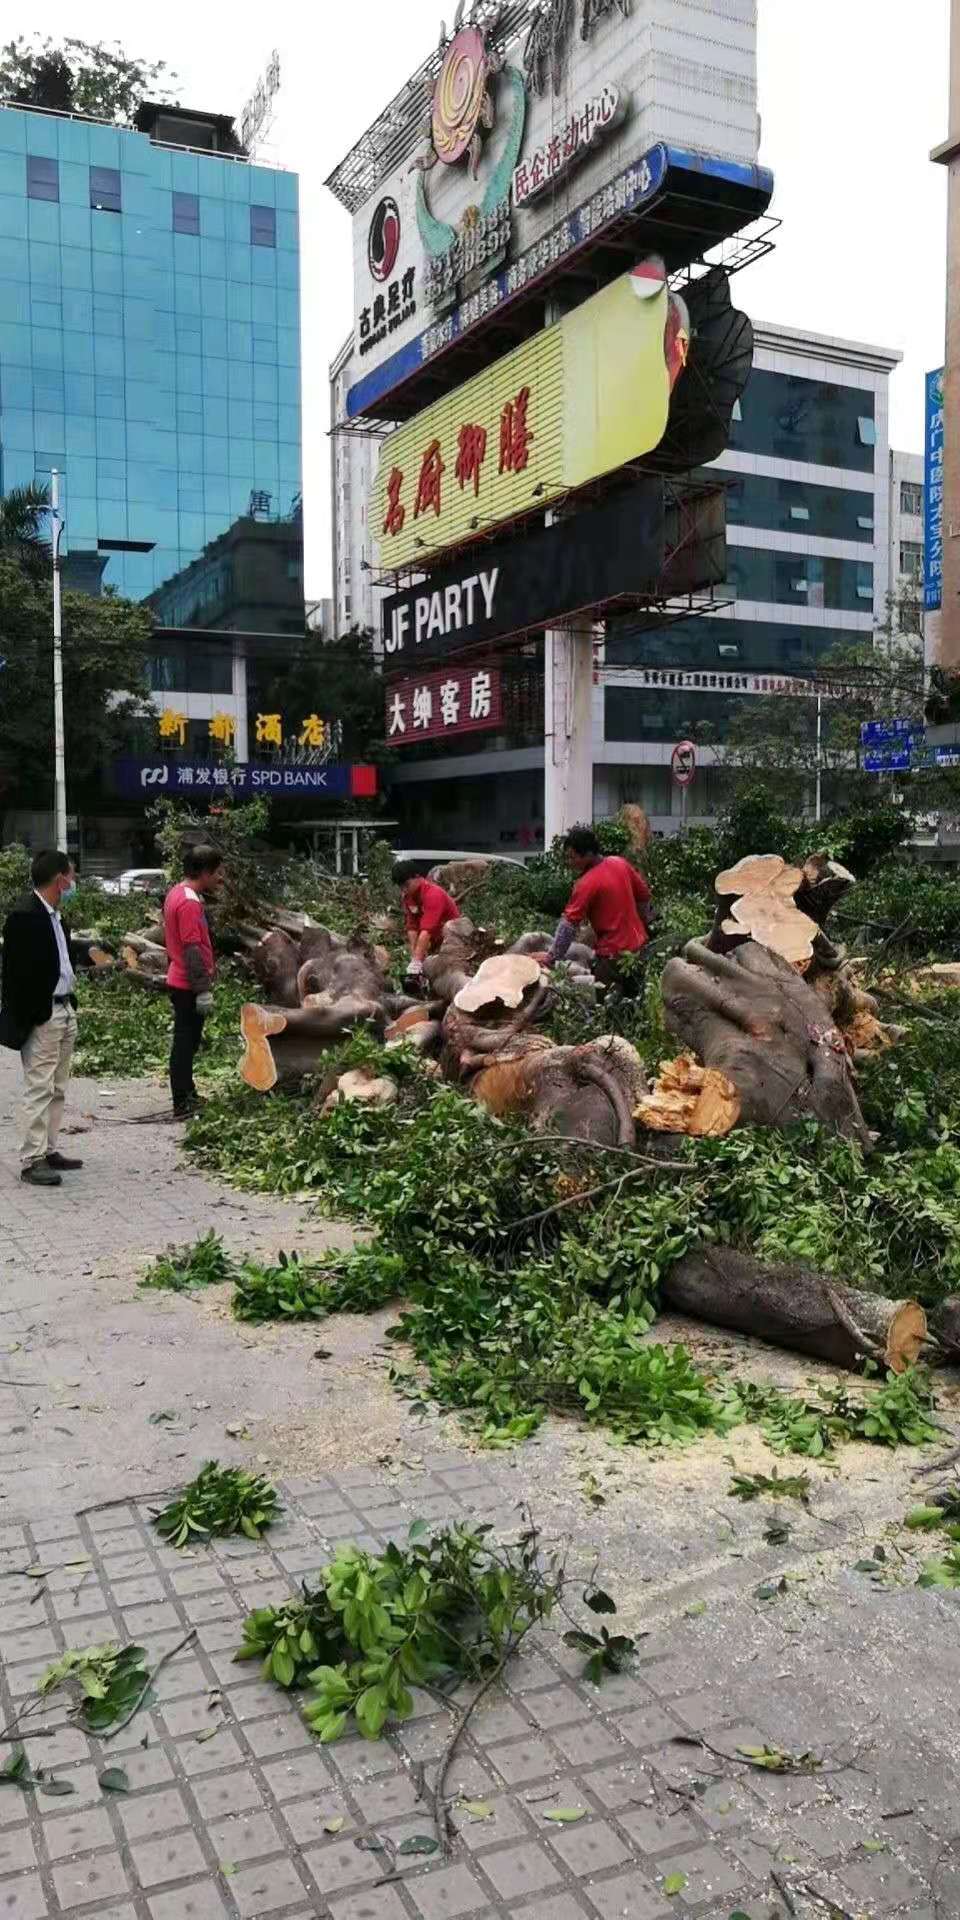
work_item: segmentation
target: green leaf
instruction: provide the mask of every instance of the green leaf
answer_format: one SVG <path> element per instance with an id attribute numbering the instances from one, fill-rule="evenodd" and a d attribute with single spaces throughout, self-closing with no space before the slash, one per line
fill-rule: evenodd
<path id="1" fill-rule="evenodd" d="M 209 1727 L 201 1729 L 195 1736 L 195 1743 L 200 1744 L 206 1743 L 214 1738 L 220 1730 L 220 1725 L 214 1725 Z"/>
<path id="2" fill-rule="evenodd" d="M 707 1611 L 707 1601 L 702 1599 L 689 1604 L 684 1610 L 686 1618 L 697 1618 L 703 1616 Z"/>
<path id="3" fill-rule="evenodd" d="M 0 1771 L 0 1783 L 18 1784 L 29 1778 L 30 1770 L 24 1747 L 22 1745 L 14 1748 L 6 1764 Z"/>
<path id="4" fill-rule="evenodd" d="M 608 1594 L 599 1590 L 584 1594 L 584 1601 L 587 1607 L 596 1615 L 615 1615 L 617 1611 L 616 1604 Z"/>
<path id="5" fill-rule="evenodd" d="M 48 1775 L 42 1777 L 38 1776 L 38 1784 L 41 1792 L 52 1797 L 66 1797 L 72 1795 L 76 1792 L 76 1787 L 73 1782 Z"/>
<path id="6" fill-rule="evenodd" d="M 127 1793 L 130 1789 L 129 1780 L 125 1771 L 119 1767 L 108 1767 L 101 1772 L 98 1777 L 98 1783 L 104 1791 L 122 1793 Z"/>
<path id="7" fill-rule="evenodd" d="M 487 1802 L 480 1800 L 464 1801 L 460 1803 L 463 1810 L 470 1816 L 473 1821 L 485 1821 L 495 1817 L 494 1808 Z"/>
<path id="8" fill-rule="evenodd" d="M 411 1836 L 401 1842 L 397 1850 L 399 1854 L 404 1856 L 417 1855 L 430 1855 L 437 1851 L 439 1843 L 435 1836 L 422 1834 Z"/>
<path id="9" fill-rule="evenodd" d="M 585 1817 L 585 1808 L 560 1808 L 547 1811 L 543 1814 L 543 1818 L 551 1822 L 559 1824 L 572 1824 L 581 1820 Z"/>
<path id="10" fill-rule="evenodd" d="M 677 1871 L 667 1876 L 662 1883 L 664 1893 L 669 1896 L 677 1895 L 685 1889 L 688 1883 L 688 1875 L 682 1871 Z"/>
<path id="11" fill-rule="evenodd" d="M 342 1831 L 345 1825 L 345 1816 L 337 1816 L 323 1822 L 323 1831 L 330 1835 L 337 1835 Z"/>
<path id="12" fill-rule="evenodd" d="M 860 1843 L 863 1850 L 871 1854 L 881 1853 L 887 1851 L 887 1842 L 882 1839 L 873 1838 L 864 1840 Z"/>

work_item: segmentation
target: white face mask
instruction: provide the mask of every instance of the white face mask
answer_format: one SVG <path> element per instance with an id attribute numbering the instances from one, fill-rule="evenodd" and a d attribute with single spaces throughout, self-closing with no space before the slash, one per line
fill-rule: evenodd
<path id="1" fill-rule="evenodd" d="M 77 889 L 75 880 L 67 887 L 62 892 L 60 896 L 60 904 L 61 906 L 67 903 L 76 895 Z"/>

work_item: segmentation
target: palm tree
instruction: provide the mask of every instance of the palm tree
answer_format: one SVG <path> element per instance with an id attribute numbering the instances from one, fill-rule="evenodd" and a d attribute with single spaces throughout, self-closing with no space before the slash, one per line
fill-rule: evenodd
<path id="1" fill-rule="evenodd" d="M 0 552 L 11 558 L 33 579 L 45 578 L 50 566 L 50 545 L 45 532 L 44 521 L 51 505 L 47 487 L 30 483 L 0 496 Z"/>

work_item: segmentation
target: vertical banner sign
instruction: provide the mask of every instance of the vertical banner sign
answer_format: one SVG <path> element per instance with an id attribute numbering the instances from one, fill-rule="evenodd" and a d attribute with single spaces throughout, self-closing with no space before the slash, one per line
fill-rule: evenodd
<path id="1" fill-rule="evenodd" d="M 943 476 L 944 438 L 944 404 L 943 395 L 944 369 L 926 374 L 925 389 L 925 483 L 924 506 L 924 606 L 927 611 L 940 609 L 942 602 Z"/>

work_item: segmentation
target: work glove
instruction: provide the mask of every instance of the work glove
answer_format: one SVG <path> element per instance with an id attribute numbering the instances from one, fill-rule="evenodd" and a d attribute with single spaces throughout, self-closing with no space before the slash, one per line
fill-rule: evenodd
<path id="1" fill-rule="evenodd" d="M 213 1009 L 213 995 L 211 991 L 206 991 L 197 995 L 196 1000 L 196 1008 L 197 1012 L 204 1016 L 210 1014 Z"/>
<path id="2" fill-rule="evenodd" d="M 418 958 L 411 958 L 408 965 L 407 972 L 408 977 L 420 977 L 423 973 L 423 961 Z"/>

